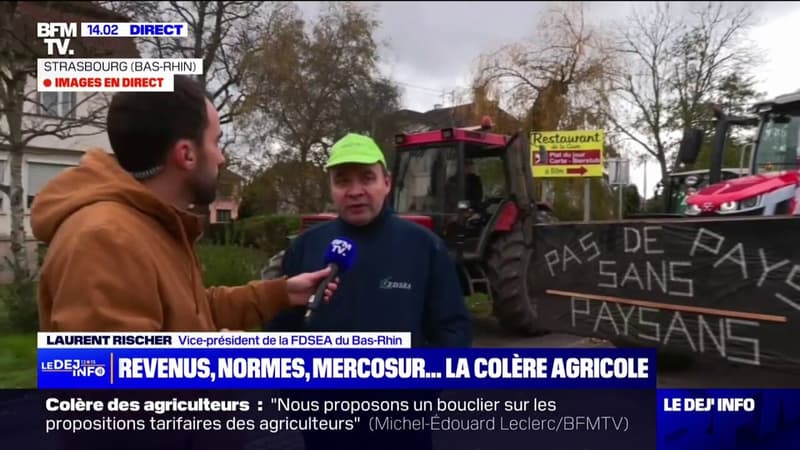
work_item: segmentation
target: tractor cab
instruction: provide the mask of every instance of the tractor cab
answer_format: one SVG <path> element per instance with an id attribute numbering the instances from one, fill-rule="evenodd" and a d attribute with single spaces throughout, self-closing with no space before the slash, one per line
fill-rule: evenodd
<path id="1" fill-rule="evenodd" d="M 750 175 L 733 180 L 723 181 L 717 179 L 715 183 L 699 191 L 688 200 L 687 215 L 699 216 L 761 215 L 765 216 L 780 215 L 795 215 L 800 213 L 800 134 L 800 91 L 755 105 L 754 111 L 758 127 L 758 131 L 749 160 Z M 716 140 L 721 140 L 718 128 Z"/>
<path id="2" fill-rule="evenodd" d="M 476 259 L 480 250 L 481 240 L 486 238 L 485 231 L 490 224 L 508 227 L 511 222 L 504 224 L 498 209 L 502 207 L 514 208 L 506 201 L 510 198 L 511 186 L 507 175 L 509 166 L 507 149 L 510 143 L 508 136 L 490 132 L 491 120 L 485 117 L 480 127 L 449 128 L 412 134 L 402 134 L 395 137 L 396 153 L 391 200 L 394 211 L 399 215 L 427 226 L 444 239 L 451 247 L 461 249 L 462 258 Z M 513 221 L 515 217 L 507 217 L 504 222 Z"/>
<path id="3" fill-rule="evenodd" d="M 531 333 L 539 330 L 533 297 L 535 293 L 529 279 L 534 252 L 528 241 L 535 224 L 557 222 L 549 205 L 537 201 L 532 171 L 532 154 L 527 139 L 520 133 L 508 136 L 491 132 L 491 119 L 485 116 L 480 126 L 465 128 L 448 128 L 411 134 L 402 134 L 395 137 L 396 155 L 392 170 L 392 207 L 398 215 L 425 225 L 444 239 L 457 264 L 464 294 L 486 293 L 493 305 L 493 313 L 507 330 Z"/>
<path id="4" fill-rule="evenodd" d="M 799 171 L 800 165 L 800 93 L 795 93 L 791 99 L 787 99 L 783 102 L 764 103 L 755 107 L 761 118 L 761 127 L 757 142 L 757 147 L 752 159 L 753 174 L 765 174 L 788 171 Z"/>

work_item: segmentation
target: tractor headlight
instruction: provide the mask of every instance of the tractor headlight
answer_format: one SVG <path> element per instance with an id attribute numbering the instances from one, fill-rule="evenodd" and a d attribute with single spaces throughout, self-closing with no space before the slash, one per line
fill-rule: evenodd
<path id="1" fill-rule="evenodd" d="M 701 212 L 701 210 L 697 205 L 693 204 L 689 204 L 685 212 L 688 215 L 699 215 Z"/>
<path id="2" fill-rule="evenodd" d="M 743 200 L 726 202 L 721 205 L 718 211 L 719 214 L 731 214 L 740 212 L 750 210 L 759 206 L 761 202 L 761 196 L 755 196 Z"/>
<path id="3" fill-rule="evenodd" d="M 755 207 L 759 205 L 760 201 L 760 196 L 755 196 L 741 201 L 741 209 L 747 209 Z"/>

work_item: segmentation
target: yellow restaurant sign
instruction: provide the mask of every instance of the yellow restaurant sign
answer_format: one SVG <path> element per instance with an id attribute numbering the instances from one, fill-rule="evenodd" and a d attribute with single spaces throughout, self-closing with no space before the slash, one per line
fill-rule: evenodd
<path id="1" fill-rule="evenodd" d="M 604 130 L 581 130 L 579 131 L 535 131 L 531 133 L 530 142 L 531 147 L 534 178 L 575 177 L 603 177 L 604 141 L 605 137 Z"/>

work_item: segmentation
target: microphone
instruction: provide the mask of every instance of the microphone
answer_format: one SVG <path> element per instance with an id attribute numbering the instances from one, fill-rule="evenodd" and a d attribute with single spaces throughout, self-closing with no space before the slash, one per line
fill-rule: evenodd
<path id="1" fill-rule="evenodd" d="M 322 282 L 319 286 L 315 294 L 309 301 L 305 317 L 306 324 L 309 321 L 311 316 L 316 310 L 324 299 L 324 294 L 327 287 L 339 274 L 348 270 L 353 264 L 355 257 L 355 247 L 354 243 L 346 238 L 338 237 L 331 241 L 326 252 L 324 262 L 326 266 L 331 268 L 331 272 Z"/>

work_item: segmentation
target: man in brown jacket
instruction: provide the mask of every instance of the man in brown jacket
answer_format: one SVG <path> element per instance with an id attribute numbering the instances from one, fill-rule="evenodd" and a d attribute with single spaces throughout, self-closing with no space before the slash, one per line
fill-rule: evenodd
<path id="1" fill-rule="evenodd" d="M 244 330 L 260 326 L 282 309 L 305 304 L 331 269 L 270 281 L 254 281 L 244 286 L 205 288 L 194 245 L 201 235 L 202 219 L 186 211 L 193 204 L 210 204 L 215 198 L 218 171 L 225 161 L 218 145 L 221 133 L 218 113 L 200 86 L 185 77 L 175 76 L 174 92 L 124 92 L 115 94 L 108 111 L 107 124 L 109 140 L 116 159 L 100 149 L 87 152 L 78 166 L 57 175 L 36 197 L 30 215 L 34 235 L 49 245 L 39 284 L 40 331 L 193 331 Z M 328 299 L 337 285 L 331 282 L 327 291 Z"/>

